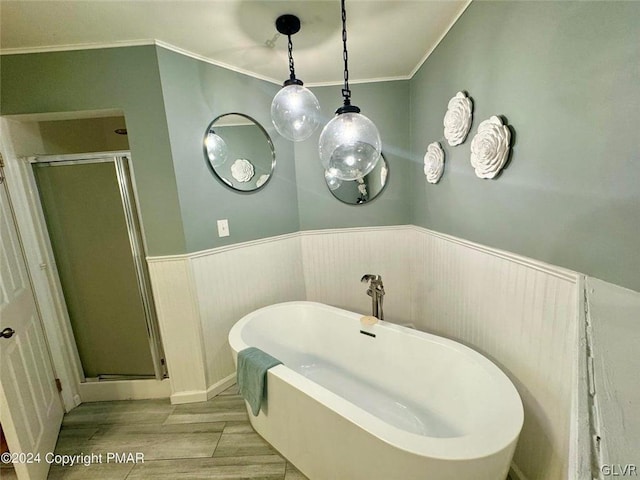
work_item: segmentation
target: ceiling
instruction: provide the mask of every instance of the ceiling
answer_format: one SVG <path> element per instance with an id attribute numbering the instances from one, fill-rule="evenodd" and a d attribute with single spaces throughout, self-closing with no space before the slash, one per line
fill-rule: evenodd
<path id="1" fill-rule="evenodd" d="M 203 1 L 181 0 L 108 1 L 102 0 L 50 0 L 46 1 L 0 0 L 0 49 L 3 54 L 126 45 L 157 44 L 220 65 L 280 84 L 288 77 L 287 39 L 276 32 L 274 21 L 280 14 L 289 13 L 299 16 L 302 24 L 300 32 L 292 36 L 296 75 L 308 85 L 340 83 L 343 77 L 340 0 L 213 0 Z M 356 81 L 410 78 L 466 8 L 471 0 L 349 0 L 347 4 L 347 24 L 350 80 Z"/>

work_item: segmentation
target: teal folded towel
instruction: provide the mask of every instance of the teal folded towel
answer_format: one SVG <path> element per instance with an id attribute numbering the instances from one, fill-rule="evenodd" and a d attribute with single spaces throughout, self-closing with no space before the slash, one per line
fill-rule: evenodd
<path id="1" fill-rule="evenodd" d="M 263 351 L 254 347 L 250 347 L 238 352 L 237 379 L 240 394 L 249 403 L 253 415 L 257 416 L 261 408 L 263 397 L 266 401 L 266 386 L 267 370 L 272 367 L 282 363 L 282 362 Z"/>

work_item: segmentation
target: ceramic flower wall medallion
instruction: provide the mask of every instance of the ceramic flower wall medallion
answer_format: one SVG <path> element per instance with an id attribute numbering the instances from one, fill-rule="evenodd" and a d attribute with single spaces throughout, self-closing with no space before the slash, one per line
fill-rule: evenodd
<path id="1" fill-rule="evenodd" d="M 233 178 L 239 182 L 244 183 L 250 181 L 254 174 L 254 166 L 249 160 L 245 159 L 236 159 L 231 167 L 231 171 Z"/>
<path id="2" fill-rule="evenodd" d="M 443 174 L 444 166 L 444 152 L 441 146 L 438 142 L 434 142 L 428 145 L 426 153 L 424 157 L 424 173 L 428 182 L 433 184 L 437 183 Z"/>
<path id="3" fill-rule="evenodd" d="M 510 145 L 510 131 L 498 116 L 493 116 L 479 124 L 478 130 L 471 143 L 471 163 L 475 170 L 476 175 L 480 178 L 491 179 L 495 177 L 502 169 L 506 163 L 509 155 Z"/>
<path id="4" fill-rule="evenodd" d="M 444 135 L 450 146 L 455 146 L 463 143 L 470 130 L 472 121 L 472 101 L 462 92 L 458 92 L 455 97 L 451 98 L 448 104 L 448 109 L 444 118 Z"/>

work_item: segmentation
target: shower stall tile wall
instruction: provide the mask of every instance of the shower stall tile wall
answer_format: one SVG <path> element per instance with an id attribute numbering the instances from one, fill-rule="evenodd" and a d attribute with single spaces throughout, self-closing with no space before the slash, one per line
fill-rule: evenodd
<path id="1" fill-rule="evenodd" d="M 300 232 L 177 257 L 157 257 L 149 259 L 173 391 L 172 402 L 194 401 L 212 396 L 234 379 L 234 369 L 227 337 L 231 326 L 246 314 L 260 307 L 286 301 L 307 300 L 323 302 L 365 314 L 370 313 L 371 301 L 359 279 L 365 273 L 381 274 L 385 283 L 385 320 L 401 324 L 413 324 L 419 329 L 456 340 L 477 350 L 501 367 L 518 389 L 525 408 L 525 423 L 514 458 L 513 473 L 527 480 L 563 480 L 570 477 L 569 451 L 578 339 L 580 275 L 564 269 L 413 226 L 395 226 Z"/>

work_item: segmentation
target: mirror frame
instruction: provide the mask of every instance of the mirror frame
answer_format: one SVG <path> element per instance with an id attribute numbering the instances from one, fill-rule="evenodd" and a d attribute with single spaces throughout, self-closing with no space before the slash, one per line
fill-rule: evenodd
<path id="1" fill-rule="evenodd" d="M 259 122 L 249 115 L 237 112 L 229 112 L 217 116 L 209 123 L 205 130 L 202 144 L 205 161 L 210 170 L 221 183 L 235 192 L 250 194 L 263 189 L 270 181 L 276 168 L 276 154 L 274 145 L 270 136 L 266 130 Z M 230 115 L 237 115 L 245 118 L 257 126 L 264 135 L 271 152 L 271 163 L 269 177 L 263 184 L 258 187 L 248 190 L 242 190 L 237 188 L 228 180 L 217 173 L 209 158 L 206 145 L 206 140 L 215 122 L 224 117 L 229 116 Z"/>

